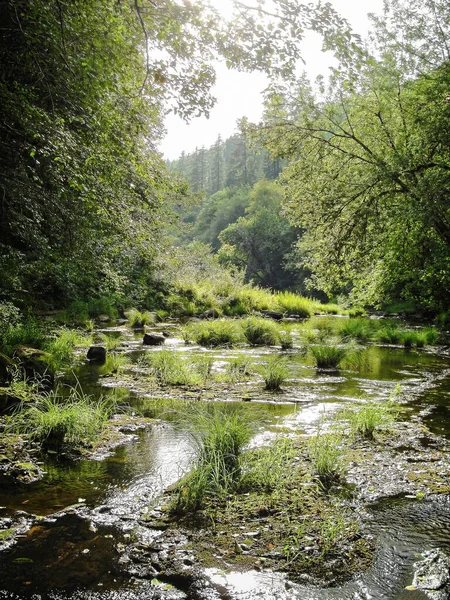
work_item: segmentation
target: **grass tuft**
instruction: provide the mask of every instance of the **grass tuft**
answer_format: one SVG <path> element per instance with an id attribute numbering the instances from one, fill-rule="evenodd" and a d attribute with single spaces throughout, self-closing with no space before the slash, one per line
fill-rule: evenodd
<path id="1" fill-rule="evenodd" d="M 319 368 L 337 368 L 338 366 L 345 356 L 347 352 L 347 349 L 334 346 L 327 346 L 324 345 L 320 346 L 311 346 L 311 352 L 313 355 L 316 362 L 316 366 Z"/>
<path id="2" fill-rule="evenodd" d="M 281 389 L 281 385 L 286 381 L 289 373 L 285 360 L 281 357 L 277 356 L 271 356 L 265 365 L 261 365 L 258 370 L 265 382 L 265 389 L 271 391 L 278 391 Z"/>
<path id="3" fill-rule="evenodd" d="M 243 332 L 247 342 L 251 345 L 258 346 L 262 345 L 273 346 L 278 344 L 280 340 L 279 331 L 277 325 L 272 321 L 261 318 L 251 317 L 244 321 L 243 326 Z"/>

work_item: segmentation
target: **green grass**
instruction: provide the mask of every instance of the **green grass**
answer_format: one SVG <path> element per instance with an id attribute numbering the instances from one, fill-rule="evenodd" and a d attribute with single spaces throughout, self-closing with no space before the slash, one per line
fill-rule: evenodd
<path id="1" fill-rule="evenodd" d="M 253 364 L 253 360 L 249 357 L 245 355 L 239 355 L 235 357 L 230 359 L 228 363 L 226 368 L 225 379 L 233 383 L 244 381 L 251 376 L 254 368 Z"/>
<path id="2" fill-rule="evenodd" d="M 315 436 L 308 441 L 308 452 L 312 465 L 313 471 L 323 484 L 329 484 L 338 479 L 343 475 L 344 469 L 344 463 L 342 457 L 342 451 L 340 447 L 341 437 L 334 433 L 323 434 L 319 430 L 316 436 Z"/>
<path id="3" fill-rule="evenodd" d="M 282 357 L 276 356 L 270 356 L 266 364 L 260 366 L 258 370 L 265 383 L 265 389 L 271 391 L 279 391 L 282 385 L 286 380 L 289 374 L 289 372 L 285 361 Z"/>
<path id="4" fill-rule="evenodd" d="M 273 346 L 279 344 L 280 340 L 279 330 L 276 324 L 272 321 L 266 319 L 254 317 L 250 317 L 243 322 L 243 333 L 246 340 L 250 345 L 257 346 L 265 345 L 268 346 Z"/>
<path id="5" fill-rule="evenodd" d="M 146 325 L 154 324 L 154 316 L 150 312 L 146 311 L 141 312 L 135 309 L 131 309 L 125 313 L 129 324 L 132 328 L 141 329 Z"/>
<path id="6" fill-rule="evenodd" d="M 123 354 L 115 353 L 111 353 L 107 355 L 107 356 L 104 364 L 100 366 L 100 371 L 103 375 L 116 374 L 120 369 L 131 365 L 131 360 L 129 356 Z"/>
<path id="7" fill-rule="evenodd" d="M 195 456 L 193 468 L 177 485 L 171 507 L 173 511 L 184 513 L 194 511 L 202 507 L 207 496 L 221 498 L 234 491 L 239 484 L 241 476 L 241 456 L 244 448 L 250 440 L 255 426 L 248 411 L 237 405 L 220 405 L 216 403 L 203 404 L 190 412 L 186 419 L 186 423 L 190 433 Z"/>
<path id="8" fill-rule="evenodd" d="M 280 438 L 268 447 L 257 448 L 247 452 L 243 455 L 243 474 L 240 485 L 242 491 L 259 489 L 267 493 L 269 493 L 288 485 L 292 476 L 292 461 L 296 454 L 293 442 L 291 439 Z"/>
<path id="9" fill-rule="evenodd" d="M 313 314 L 316 303 L 308 298 L 305 298 L 291 292 L 284 291 L 276 294 L 275 297 L 276 302 L 281 310 L 289 315 L 297 315 L 303 318 L 308 318 Z"/>
<path id="10" fill-rule="evenodd" d="M 364 437 L 370 439 L 374 437 L 375 432 L 385 431 L 389 429 L 395 421 L 397 416 L 397 408 L 391 394 L 391 400 L 382 402 L 369 402 L 362 404 L 355 410 L 347 409 L 341 413 L 342 417 L 348 420 L 351 430 L 354 435 Z"/>
<path id="11" fill-rule="evenodd" d="M 48 338 L 43 345 L 44 349 L 48 354 L 44 359 L 47 363 L 53 372 L 64 369 L 72 365 L 74 360 L 74 350 L 77 348 L 87 348 L 93 343 L 93 336 L 79 330 L 62 328 L 56 332 L 53 338 Z"/>
<path id="12" fill-rule="evenodd" d="M 310 350 L 315 360 L 317 368 L 337 368 L 347 353 L 347 349 L 342 347 L 330 346 L 320 345 L 322 346 L 311 346 Z"/>
<path id="13" fill-rule="evenodd" d="M 104 425 L 112 413 L 115 407 L 110 399 L 94 400 L 77 389 L 72 388 L 68 395 L 63 395 L 57 390 L 40 398 L 36 403 L 28 407 L 21 407 L 11 418 L 10 428 L 17 433 L 29 434 L 32 439 L 37 441 L 43 449 L 60 451 L 63 445 L 74 447 L 85 446 L 92 442 L 101 431 Z"/>
<path id="14" fill-rule="evenodd" d="M 155 377 L 159 385 L 165 386 L 170 385 L 176 386 L 179 385 L 192 385 L 201 382 L 201 379 L 196 371 L 190 368 L 189 364 L 180 356 L 175 352 L 168 350 L 161 350 L 161 351 L 149 353 L 146 357 L 150 364 L 151 372 Z"/>
<path id="15" fill-rule="evenodd" d="M 0 341 L 2 345 L 2 352 L 8 356 L 12 356 L 16 348 L 20 346 L 25 346 L 40 349 L 42 348 L 45 340 L 45 332 L 34 318 L 27 318 L 24 322 L 6 329 Z"/>
<path id="16" fill-rule="evenodd" d="M 279 339 L 281 347 L 284 350 L 292 349 L 293 347 L 293 339 L 291 331 L 279 331 Z"/>
<path id="17" fill-rule="evenodd" d="M 353 339 L 361 343 L 365 343 L 371 341 L 375 327 L 377 322 L 366 319 L 365 318 L 357 317 L 357 318 L 346 320 L 339 333 L 342 339 L 346 341 Z"/>
<path id="18" fill-rule="evenodd" d="M 238 343 L 242 338 L 240 327 L 238 322 L 233 320 L 219 319 L 212 321 L 207 321 L 189 324 L 183 330 L 182 335 L 186 343 L 194 342 L 205 347 L 231 347 Z"/>

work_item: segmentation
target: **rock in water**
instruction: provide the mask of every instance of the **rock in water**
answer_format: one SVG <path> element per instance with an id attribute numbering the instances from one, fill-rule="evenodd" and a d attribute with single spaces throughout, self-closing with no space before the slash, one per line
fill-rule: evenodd
<path id="1" fill-rule="evenodd" d="M 160 345 L 164 344 L 165 340 L 165 336 L 158 334 L 146 333 L 144 336 L 143 340 L 143 344 L 146 345 Z"/>
<path id="2" fill-rule="evenodd" d="M 87 359 L 92 362 L 102 363 L 105 362 L 106 358 L 106 348 L 102 346 L 91 346 L 88 351 L 87 354 Z"/>
<path id="3" fill-rule="evenodd" d="M 450 596 L 450 557 L 440 549 L 434 549 L 423 553 L 423 560 L 414 564 L 415 572 L 413 581 L 413 585 L 426 592 L 428 596 L 434 600 L 447 600 Z"/>

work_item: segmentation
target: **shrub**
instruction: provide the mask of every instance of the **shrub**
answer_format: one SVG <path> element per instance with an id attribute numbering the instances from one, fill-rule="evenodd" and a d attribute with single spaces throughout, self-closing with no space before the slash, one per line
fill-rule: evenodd
<path id="1" fill-rule="evenodd" d="M 261 318 L 252 317 L 245 320 L 243 324 L 243 332 L 247 342 L 251 345 L 266 345 L 270 346 L 279 344 L 279 331 L 277 325 L 272 321 Z"/>
<path id="2" fill-rule="evenodd" d="M 198 344 L 205 347 L 232 346 L 239 342 L 241 338 L 239 325 L 235 321 L 222 319 L 202 322 L 188 325 L 183 332 L 183 337 L 186 342 L 193 341 Z"/>
<path id="3" fill-rule="evenodd" d="M 365 309 L 361 307 L 352 307 L 346 311 L 349 317 L 353 319 L 354 318 L 365 317 L 366 313 Z"/>
<path id="4" fill-rule="evenodd" d="M 337 368 L 340 363 L 347 353 L 347 349 L 341 347 L 331 346 L 327 346 L 324 345 L 320 346 L 311 346 L 311 353 L 313 354 L 316 364 L 318 368 Z"/>
<path id="5" fill-rule="evenodd" d="M 171 509 L 181 512 L 188 512 L 196 510 L 202 506 L 207 496 L 222 497 L 231 492 L 238 486 L 241 474 L 241 455 L 244 447 L 249 442 L 254 429 L 254 425 L 248 412 L 236 405 L 219 405 L 215 403 L 204 404 L 189 415 L 187 422 L 190 433 L 195 454 L 194 469 L 178 483 Z"/>
<path id="6" fill-rule="evenodd" d="M 336 434 L 321 434 L 320 429 L 316 435 L 308 441 L 308 452 L 312 465 L 314 471 L 322 483 L 328 484 L 341 477 L 343 473 L 344 469 L 342 458 L 342 451 L 340 447 L 341 438 Z"/>
<path id="7" fill-rule="evenodd" d="M 265 365 L 261 365 L 259 369 L 258 369 L 264 380 L 265 384 L 265 389 L 271 391 L 276 391 L 280 390 L 281 386 L 285 381 L 289 373 L 284 359 L 277 356 L 271 356 Z"/>

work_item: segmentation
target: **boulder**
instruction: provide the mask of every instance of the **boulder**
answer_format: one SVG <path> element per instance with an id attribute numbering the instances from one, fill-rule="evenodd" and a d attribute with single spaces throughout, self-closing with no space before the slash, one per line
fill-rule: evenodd
<path id="1" fill-rule="evenodd" d="M 216 319 L 220 317 L 220 316 L 217 310 L 213 309 L 210 309 L 198 316 L 202 319 Z"/>
<path id="2" fill-rule="evenodd" d="M 106 348 L 103 346 L 91 346 L 88 351 L 87 354 L 87 359 L 92 362 L 100 363 L 104 363 L 106 359 Z"/>
<path id="3" fill-rule="evenodd" d="M 154 333 L 145 333 L 143 339 L 143 344 L 146 345 L 150 345 L 155 346 L 164 344 L 166 338 L 162 335 Z"/>
<path id="4" fill-rule="evenodd" d="M 275 320 L 281 320 L 283 317 L 283 313 L 277 311 L 267 310 L 263 310 L 262 313 L 264 316 Z"/>

